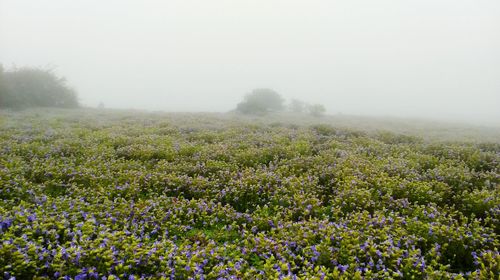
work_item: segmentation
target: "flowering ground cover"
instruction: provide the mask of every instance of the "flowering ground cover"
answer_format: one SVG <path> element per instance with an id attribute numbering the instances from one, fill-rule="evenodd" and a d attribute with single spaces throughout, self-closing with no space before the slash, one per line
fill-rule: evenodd
<path id="1" fill-rule="evenodd" d="M 325 124 L 292 124 L 284 122 L 247 121 L 220 116 L 193 114 L 157 114 L 90 111 L 76 114 L 67 110 L 48 113 L 3 113 L 0 125 L 0 276 L 8 279 L 363 279 L 498 279 L 500 272 L 499 236 L 500 232 L 500 142 L 439 141 L 388 132 L 366 132 L 340 128 Z"/>

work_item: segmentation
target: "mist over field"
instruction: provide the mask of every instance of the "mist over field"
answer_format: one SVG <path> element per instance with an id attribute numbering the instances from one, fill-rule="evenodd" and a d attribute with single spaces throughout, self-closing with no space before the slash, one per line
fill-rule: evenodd
<path id="1" fill-rule="evenodd" d="M 301 0 L 0 0 L 0 279 L 115 280 L 181 280 L 418 279 L 500 279 L 500 0 Z"/>
<path id="2" fill-rule="evenodd" d="M 495 0 L 347 1 L 243 1 L 221 0 L 126 1 L 0 0 L 0 61 L 6 69 L 12 66 L 56 66 L 56 73 L 67 78 L 69 85 L 76 89 L 81 105 L 95 107 L 102 101 L 107 108 L 128 108 L 173 111 L 230 111 L 253 88 L 272 88 L 285 98 L 323 104 L 329 114 L 409 117 L 463 121 L 479 124 L 499 124 L 500 117 L 500 2 Z"/>

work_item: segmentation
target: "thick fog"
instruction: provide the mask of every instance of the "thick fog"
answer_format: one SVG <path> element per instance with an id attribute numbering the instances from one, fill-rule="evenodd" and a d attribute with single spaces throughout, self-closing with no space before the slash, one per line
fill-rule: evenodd
<path id="1" fill-rule="evenodd" d="M 78 93 L 82 104 L 94 107 L 102 101 L 107 107 L 178 111 L 227 111 L 233 109 L 246 93 L 255 88 L 267 87 L 275 90 L 286 98 L 297 98 L 307 102 L 324 104 L 329 113 L 456 119 L 491 123 L 500 121 L 500 1 L 496 0 L 380 0 L 308 1 L 238 0 L 101 1 L 93 0 L 0 0 L 0 61 L 6 69 L 12 66 L 56 66 L 56 73 L 65 76 Z"/>

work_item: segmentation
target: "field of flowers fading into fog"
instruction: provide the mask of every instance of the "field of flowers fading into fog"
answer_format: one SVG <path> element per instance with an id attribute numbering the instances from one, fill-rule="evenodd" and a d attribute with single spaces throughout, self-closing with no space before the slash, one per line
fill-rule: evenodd
<path id="1" fill-rule="evenodd" d="M 3 113 L 0 125 L 0 273 L 6 279 L 168 279 L 497 279 L 500 273 L 499 235 L 500 193 L 500 143 L 435 141 L 387 132 L 370 133 L 337 128 L 326 124 L 289 124 L 281 122 L 250 122 L 217 116 L 194 114 L 113 113 L 56 111 L 37 113 L 20 112 Z"/>

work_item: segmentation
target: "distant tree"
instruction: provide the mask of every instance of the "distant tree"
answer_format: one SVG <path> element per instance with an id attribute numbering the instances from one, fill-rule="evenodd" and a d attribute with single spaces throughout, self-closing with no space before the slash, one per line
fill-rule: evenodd
<path id="1" fill-rule="evenodd" d="M 296 113 L 302 113 L 305 111 L 307 104 L 304 102 L 297 99 L 292 99 L 290 103 L 290 111 Z"/>
<path id="2" fill-rule="evenodd" d="M 105 107 L 104 103 L 101 101 L 98 105 L 98 107 L 96 108 L 102 109 L 106 108 Z"/>
<path id="3" fill-rule="evenodd" d="M 66 79 L 55 75 L 51 69 L 45 69 L 24 67 L 22 68 L 15 68 L 10 71 L 2 71 L 0 83 L 3 85 L 0 88 L 0 107 L 7 107 L 23 108 L 27 107 L 60 107 L 69 108 L 78 107 L 78 99 L 75 91 L 66 84 Z"/>
<path id="4" fill-rule="evenodd" d="M 0 64 L 0 107 L 5 107 L 6 102 L 8 102 L 7 99 L 7 88 L 5 83 L 4 74 L 4 69 L 2 64 Z"/>
<path id="5" fill-rule="evenodd" d="M 308 112 L 313 116 L 314 116 L 318 117 L 323 115 L 326 111 L 325 107 L 321 104 L 316 104 L 308 106 Z"/>
<path id="6" fill-rule="evenodd" d="M 236 110 L 241 113 L 248 114 L 254 114 L 265 113 L 275 111 L 279 111 L 283 110 L 284 106 L 284 100 L 278 93 L 271 89 L 262 88 L 260 89 L 255 89 L 250 93 L 246 95 L 244 101 L 238 104 Z"/>

